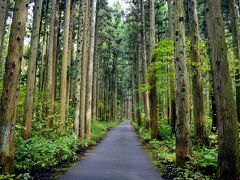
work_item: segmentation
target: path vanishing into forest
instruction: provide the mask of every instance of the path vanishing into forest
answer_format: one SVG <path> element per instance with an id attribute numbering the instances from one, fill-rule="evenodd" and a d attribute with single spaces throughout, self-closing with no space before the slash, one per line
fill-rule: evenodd
<path id="1" fill-rule="evenodd" d="M 137 140 L 137 136 L 132 127 L 130 121 L 123 121 L 117 128 L 113 129 L 103 141 L 92 150 L 84 156 L 84 157 L 78 164 L 57 179 L 62 180 L 124 180 L 160 180 L 162 179 L 159 173 L 152 163 L 148 156 L 146 151 L 142 148 L 141 143 Z"/>

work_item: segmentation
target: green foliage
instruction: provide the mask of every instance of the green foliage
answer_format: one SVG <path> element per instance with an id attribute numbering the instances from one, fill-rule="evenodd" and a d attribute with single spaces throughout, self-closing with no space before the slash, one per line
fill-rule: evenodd
<path id="1" fill-rule="evenodd" d="M 151 133 L 149 129 L 144 129 L 146 128 L 143 127 L 139 128 L 138 132 L 141 138 L 141 141 L 144 143 L 149 143 L 151 140 Z"/>
<path id="2" fill-rule="evenodd" d="M 28 140 L 24 140 L 18 133 L 15 142 L 16 146 L 15 157 L 15 167 L 22 172 L 28 172 L 33 169 L 40 168 L 44 168 L 42 169 L 49 168 L 55 166 L 64 161 L 73 161 L 77 160 L 77 156 L 76 151 L 87 147 L 90 145 L 94 144 L 101 139 L 108 129 L 112 127 L 117 125 L 117 122 L 108 122 L 102 121 L 104 122 L 95 121 L 92 125 L 92 138 L 90 142 L 86 140 L 82 140 L 74 138 L 73 136 L 68 134 L 58 135 L 59 136 L 53 135 L 56 131 L 48 131 L 49 135 L 46 135 L 46 133 L 40 133 L 44 131 L 43 130 L 37 133 L 33 133 L 33 137 Z"/>
<path id="3" fill-rule="evenodd" d="M 29 173 L 24 173 L 22 174 L 17 175 L 13 174 L 9 174 L 5 175 L 0 174 L 0 180 L 26 180 L 31 179 L 31 177 Z"/>
<path id="4" fill-rule="evenodd" d="M 170 126 L 166 123 L 164 123 L 160 122 L 159 128 L 160 136 L 163 140 L 168 140 L 172 139 L 173 134 L 172 136 L 172 130 Z"/>
<path id="5" fill-rule="evenodd" d="M 118 123 L 117 121 L 113 122 L 102 121 L 98 122 L 100 121 L 95 121 L 92 125 L 92 139 L 91 143 L 94 144 L 97 142 L 102 138 L 106 131 L 113 127 L 115 127 Z"/>
<path id="6" fill-rule="evenodd" d="M 199 147 L 195 147 L 195 148 L 194 152 L 196 156 L 196 160 L 199 167 L 200 166 L 202 168 L 207 168 L 211 167 L 214 168 L 215 171 L 217 167 L 217 148 Z"/>
<path id="7" fill-rule="evenodd" d="M 217 161 L 217 146 L 207 147 L 193 146 L 193 155 L 191 160 L 186 164 L 184 168 L 179 168 L 175 167 L 175 150 L 176 146 L 175 145 L 176 141 L 174 136 L 171 133 L 171 127 L 168 125 L 166 120 L 159 120 L 159 132 L 160 130 L 162 140 L 160 141 L 155 139 L 151 139 L 151 134 L 150 130 L 143 127 L 138 127 L 136 123 L 133 123 L 133 126 L 137 131 L 142 142 L 146 144 L 152 155 L 154 163 L 162 172 L 164 178 L 169 179 L 196 179 L 194 180 L 203 179 L 214 179 L 215 175 L 214 172 L 216 171 Z M 211 134 L 210 139 L 211 143 L 214 144 L 216 140 L 217 135 Z"/>

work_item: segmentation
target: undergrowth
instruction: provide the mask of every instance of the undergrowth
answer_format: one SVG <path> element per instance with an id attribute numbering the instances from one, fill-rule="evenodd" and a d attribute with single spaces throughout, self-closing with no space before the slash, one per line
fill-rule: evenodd
<path id="1" fill-rule="evenodd" d="M 160 141 L 155 139 L 151 139 L 151 133 L 150 129 L 146 129 L 143 127 L 138 127 L 136 123 L 132 123 L 137 132 L 141 140 L 147 147 L 150 151 L 154 159 L 154 163 L 160 170 L 164 179 L 192 179 L 197 180 L 202 179 L 206 180 L 211 179 L 215 179 L 215 174 L 217 166 L 217 149 L 216 140 L 217 136 L 213 134 L 209 136 L 212 146 L 208 147 L 193 146 L 192 158 L 185 166 L 184 168 L 179 168 L 175 166 L 176 157 L 175 152 L 175 146 L 176 144 L 174 135 L 171 133 L 171 129 L 167 122 L 159 125 L 159 131 L 161 135 L 162 140 Z"/>
<path id="2" fill-rule="evenodd" d="M 0 179 L 19 179 L 23 180 L 27 179 L 31 179 L 31 172 L 37 169 L 46 169 L 57 166 L 61 163 L 66 162 L 73 162 L 78 160 L 77 151 L 88 147 L 97 143 L 104 135 L 109 129 L 117 125 L 117 122 L 97 121 L 92 122 L 92 136 L 91 141 L 77 139 L 72 136 L 70 132 L 66 132 L 66 134 L 60 135 L 56 135 L 56 131 L 48 131 L 46 134 L 46 131 L 34 132 L 32 138 L 28 140 L 24 140 L 21 136 L 21 127 L 19 127 L 18 132 L 15 139 L 15 147 L 16 145 L 15 154 L 15 162 L 14 162 L 17 173 L 12 175 L 0 175 Z"/>

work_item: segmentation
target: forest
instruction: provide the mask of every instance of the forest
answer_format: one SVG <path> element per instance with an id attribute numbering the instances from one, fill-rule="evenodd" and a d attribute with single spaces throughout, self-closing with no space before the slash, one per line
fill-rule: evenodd
<path id="1" fill-rule="evenodd" d="M 108 179 L 117 180 L 196 179 L 240 180 L 240 0 L 88 0 L 0 0 L 0 179 L 78 179 L 89 180 Z M 90 162 L 101 167 L 91 166 L 87 176 L 77 176 L 71 171 L 72 163 L 80 162 L 79 173 L 84 173 L 84 163 Z M 102 157 L 103 161 L 99 162 L 92 157 L 99 151 L 98 157 Z M 144 165 L 149 163 L 149 168 L 155 172 L 149 175 Z M 98 149 L 107 145 L 106 152 Z M 97 174 L 98 170 L 106 174 Z M 90 160 L 84 160 L 85 155 Z M 128 169 L 121 167 L 126 165 Z"/>

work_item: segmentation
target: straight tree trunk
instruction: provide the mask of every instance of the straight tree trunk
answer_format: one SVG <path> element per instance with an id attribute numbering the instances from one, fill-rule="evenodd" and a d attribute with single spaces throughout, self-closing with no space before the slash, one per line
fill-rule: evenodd
<path id="1" fill-rule="evenodd" d="M 45 85 L 44 84 L 46 78 L 44 76 L 46 65 L 47 49 L 48 41 L 47 24 L 47 17 L 49 6 L 49 0 L 45 1 L 44 0 L 43 7 L 45 4 L 45 6 L 42 11 L 42 18 L 41 20 L 43 24 L 44 23 L 43 28 L 42 32 L 43 36 L 42 41 L 42 47 L 41 49 L 42 53 L 41 62 L 40 73 L 39 91 L 41 91 L 41 98 L 43 98 L 44 88 Z M 43 22 L 43 18 L 44 20 L 44 22 Z"/>
<path id="2" fill-rule="evenodd" d="M 141 0 L 141 21 L 142 39 L 142 43 L 143 67 L 143 83 L 146 85 L 148 85 L 148 81 L 147 77 L 148 71 L 147 57 L 146 48 L 146 31 L 145 8 L 144 0 Z M 149 114 L 150 114 L 149 103 L 149 92 L 150 91 L 146 90 L 143 95 L 144 95 L 144 109 L 145 119 L 144 124 L 147 129 L 149 126 L 150 119 Z"/>
<path id="3" fill-rule="evenodd" d="M 31 136 L 32 122 L 33 116 L 33 112 L 34 92 L 35 86 L 36 72 L 36 68 L 38 49 L 39 41 L 40 33 L 39 35 L 40 29 L 40 23 L 41 19 L 42 9 L 43 0 L 36 0 L 35 2 L 34 13 L 33 24 L 31 42 L 30 55 L 28 68 L 26 96 L 25 98 L 24 121 L 25 128 L 23 134 L 23 138 L 28 140 Z"/>
<path id="4" fill-rule="evenodd" d="M 149 82 L 150 86 L 149 98 L 150 104 L 150 118 L 151 132 L 152 138 L 160 139 L 160 136 L 158 130 L 158 111 L 157 104 L 158 106 L 157 95 L 156 74 L 156 67 L 155 69 L 156 58 L 153 58 L 152 55 L 153 55 L 156 43 L 155 42 L 156 33 L 155 17 L 155 5 L 154 0 L 150 0 L 150 56 L 152 63 L 151 61 L 152 66 L 150 74 Z"/>
<path id="5" fill-rule="evenodd" d="M 228 0 L 229 8 L 230 12 L 230 16 L 232 31 L 232 36 L 234 49 L 234 53 L 237 60 L 236 67 L 235 77 L 236 85 L 236 99 L 237 109 L 238 121 L 240 124 L 240 72 L 239 68 L 240 62 L 240 29 L 239 27 L 240 23 L 240 19 L 238 13 L 238 8 L 237 1 L 235 0 Z"/>
<path id="6" fill-rule="evenodd" d="M 14 173 L 14 166 L 13 162 L 14 158 L 14 142 L 15 130 L 17 111 L 17 103 L 19 86 L 20 78 L 20 74 L 23 51 L 24 42 L 25 28 L 27 17 L 28 3 L 30 2 L 27 0 L 15 0 L 14 12 L 11 30 L 7 57 L 6 61 L 3 88 L 1 99 L 0 110 L 0 167 L 2 167 L 1 172 L 8 173 Z"/>
<path id="7" fill-rule="evenodd" d="M 131 75 L 132 73 L 131 77 L 132 75 L 132 119 L 135 123 L 136 121 L 136 103 L 135 88 L 135 79 L 134 70 L 135 72 L 134 66 L 134 62 L 132 65 L 132 70 Z"/>
<path id="8" fill-rule="evenodd" d="M 207 24 L 208 35 L 209 39 L 211 63 L 213 73 L 214 95 L 216 103 L 217 114 L 218 122 L 218 137 L 219 147 L 218 158 L 218 162 L 217 179 L 227 179 L 232 180 L 239 179 L 240 175 L 239 156 L 239 137 L 237 121 L 237 111 L 233 93 L 232 84 L 230 76 L 227 53 L 227 45 L 225 40 L 225 36 L 224 25 L 221 13 L 221 7 L 220 0 L 215 0 L 214 2 L 211 0 L 206 0 L 205 5 Z"/>
<path id="9" fill-rule="evenodd" d="M 137 96 L 138 105 L 140 105 L 142 101 L 141 94 L 139 91 L 141 83 L 141 55 L 140 57 L 141 50 L 140 45 L 141 47 L 140 42 L 140 34 L 138 38 L 138 43 L 137 58 L 136 66 L 137 70 L 136 68 L 137 78 L 136 76 L 137 84 L 137 94 L 138 98 Z M 138 112 L 137 112 L 139 117 L 138 118 L 138 124 L 141 125 L 142 123 L 142 119 L 141 112 L 140 108 L 138 108 Z M 124 110 L 125 114 L 125 118 L 126 116 L 126 99 L 124 99 L 125 105 L 124 103 L 125 112 Z"/>
<path id="10" fill-rule="evenodd" d="M 68 49 L 68 64 L 67 81 L 67 95 L 66 110 L 67 112 L 66 117 L 68 117 L 69 113 L 69 106 L 73 105 L 69 103 L 72 102 L 69 100 L 73 97 L 71 96 L 75 93 L 72 93 L 73 89 L 72 87 L 73 83 L 72 81 L 74 72 L 73 66 L 75 67 L 73 60 L 74 60 L 73 55 L 75 51 L 74 46 L 74 41 L 75 35 L 74 30 L 75 32 L 74 25 L 74 17 L 76 10 L 76 2 L 75 0 L 71 0 L 70 18 L 69 31 Z"/>
<path id="11" fill-rule="evenodd" d="M 175 128 L 177 116 L 176 113 L 176 85 L 175 81 L 173 77 L 171 77 L 170 80 L 170 122 L 172 130 L 172 133 L 175 133 Z M 174 39 L 174 23 L 173 0 L 168 0 L 168 35 L 169 39 L 173 41 Z M 175 70 L 172 66 L 171 64 L 170 66 L 170 70 L 173 71 Z"/>
<path id="12" fill-rule="evenodd" d="M 116 120 L 116 116 L 117 104 L 116 105 L 117 99 L 117 69 L 118 59 L 118 55 L 116 53 L 112 53 L 114 54 L 113 57 L 112 73 L 112 81 L 111 85 L 112 83 L 111 92 L 112 95 L 111 100 L 112 98 L 111 107 L 111 120 Z"/>
<path id="13" fill-rule="evenodd" d="M 57 90 L 60 91 L 60 87 L 58 88 L 58 68 L 58 64 L 57 60 L 59 57 L 60 51 L 59 53 L 60 41 L 60 37 L 61 23 L 62 19 L 63 19 L 61 15 L 62 15 L 62 11 L 60 8 L 60 1 L 58 0 L 56 2 L 55 18 L 54 25 L 54 31 L 53 46 L 52 65 L 53 63 L 52 74 L 52 87 L 53 101 L 56 101 L 57 99 Z"/>
<path id="14" fill-rule="evenodd" d="M 87 69 L 88 65 L 87 61 L 88 57 L 88 41 L 89 37 L 88 36 L 89 18 L 89 0 L 85 0 L 84 3 L 85 3 L 84 22 L 84 26 L 83 51 L 83 56 L 81 64 L 81 92 L 80 111 L 80 137 L 82 140 L 85 136 L 85 128 L 86 118 L 86 107 L 85 109 L 86 103 L 86 93 Z"/>
<path id="15" fill-rule="evenodd" d="M 84 18 L 86 2 L 83 0 L 81 3 L 79 15 L 79 22 L 78 37 L 77 52 L 77 56 L 76 79 L 75 95 L 74 120 L 74 133 L 75 137 L 79 137 L 79 131 L 80 121 L 79 123 L 80 117 L 80 108 L 81 82 L 81 67 L 82 69 L 81 63 L 83 60 L 83 45 L 84 27 Z"/>
<path id="16" fill-rule="evenodd" d="M 195 143 L 202 145 L 209 146 L 209 140 L 206 131 L 206 121 L 204 105 L 204 99 L 202 81 L 202 77 L 199 68 L 201 62 L 200 58 L 199 35 L 198 13 L 197 12 L 197 1 L 195 0 L 188 0 L 189 25 L 190 27 L 190 39 L 191 43 L 190 46 L 192 65 L 193 74 L 192 79 L 192 89 L 194 118 L 195 132 Z"/>
<path id="17" fill-rule="evenodd" d="M 11 0 L 0 0 L 0 25 L 1 23 L 0 30 L 0 63 L 1 61 L 0 66 L 1 69 L 0 70 L 1 75 L 3 72 L 3 64 L 2 60 L 3 60 L 2 56 L 2 52 L 4 43 L 5 27 L 7 18 L 8 9 L 9 1 Z"/>
<path id="18" fill-rule="evenodd" d="M 96 106 L 97 102 L 97 86 L 98 88 L 97 83 L 98 69 L 97 65 L 98 66 L 97 62 L 99 58 L 98 59 L 98 55 L 95 55 L 95 58 L 93 68 L 93 92 L 92 97 L 93 95 L 92 110 L 92 119 L 95 120 L 96 120 L 96 114 L 97 104 Z"/>
<path id="19" fill-rule="evenodd" d="M 56 11 L 56 0 L 52 0 L 51 3 L 52 1 L 51 17 L 49 31 L 48 52 L 48 69 L 47 78 L 48 76 L 47 83 L 47 120 L 48 120 L 47 124 L 47 128 L 49 128 L 51 127 L 53 123 L 53 119 L 51 117 L 52 113 L 53 115 L 54 107 L 54 99 L 53 74 L 53 67 L 54 65 L 53 60 L 53 56 L 54 38 L 55 21 Z"/>
<path id="20" fill-rule="evenodd" d="M 134 57 L 135 58 L 134 63 L 134 68 L 135 74 L 134 72 L 135 79 L 134 77 L 135 83 L 135 91 L 136 101 L 136 105 L 139 106 L 140 104 L 140 94 L 138 88 L 139 90 L 140 80 L 140 71 L 139 73 L 140 66 L 139 68 L 140 63 L 138 62 L 139 60 L 139 58 L 136 58 L 138 57 L 137 55 L 138 51 L 136 46 L 135 51 L 136 57 Z M 136 109 L 136 119 L 138 126 L 140 126 L 142 121 L 141 116 L 140 108 L 138 106 Z"/>
<path id="21" fill-rule="evenodd" d="M 69 38 L 70 17 L 71 1 L 71 0 L 66 0 L 65 14 L 64 27 L 64 39 L 63 52 L 62 61 L 61 80 L 61 109 L 60 116 L 61 124 L 60 131 L 63 132 L 65 131 L 66 114 L 67 96 L 67 78 L 68 62 Z"/>
<path id="22" fill-rule="evenodd" d="M 92 0 L 91 10 L 91 14 L 90 29 L 91 30 L 90 35 L 90 44 L 89 59 L 88 72 L 88 76 L 87 91 L 86 95 L 87 99 L 86 110 L 86 137 L 89 141 L 91 138 L 91 133 L 92 109 L 92 99 L 93 75 L 93 63 L 94 59 L 95 43 L 95 39 L 96 21 L 96 12 L 97 0 Z"/>
<path id="23" fill-rule="evenodd" d="M 183 0 L 175 0 L 175 12 L 174 10 L 175 18 L 175 65 L 176 71 L 177 97 L 176 101 L 177 111 L 176 134 L 176 162 L 177 166 L 183 167 L 186 161 L 190 159 L 191 148 L 190 135 L 190 127 L 189 123 L 190 119 L 189 104 L 189 94 L 188 79 L 186 62 L 185 45 L 185 36 L 184 17 L 184 13 Z"/>

